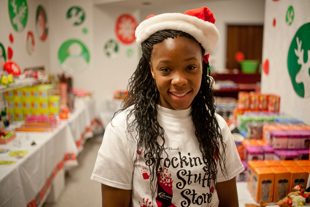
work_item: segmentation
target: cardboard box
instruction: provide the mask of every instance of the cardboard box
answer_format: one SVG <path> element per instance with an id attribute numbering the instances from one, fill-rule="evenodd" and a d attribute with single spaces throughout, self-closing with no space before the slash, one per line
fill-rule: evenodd
<path id="1" fill-rule="evenodd" d="M 265 202 L 272 202 L 273 200 L 274 179 L 274 174 L 271 168 L 269 167 L 262 167 L 260 168 L 254 168 L 253 173 L 253 185 L 252 194 L 253 198 L 256 202 L 260 202 L 260 200 L 264 201 Z"/>
<path id="2" fill-rule="evenodd" d="M 292 160 L 280 160 L 281 165 L 284 167 L 299 167 L 298 163 L 296 161 Z"/>
<path id="3" fill-rule="evenodd" d="M 287 195 L 290 191 L 289 184 L 290 186 L 291 180 L 291 174 L 289 170 L 287 168 L 283 167 L 271 167 L 272 170 L 274 174 L 274 185 L 273 198 L 273 202 L 276 202 L 282 199 L 287 196 Z"/>
<path id="4" fill-rule="evenodd" d="M 262 167 L 266 167 L 266 165 L 264 161 L 260 160 L 254 160 L 256 161 L 252 160 L 254 161 L 250 161 L 248 162 L 247 171 L 247 177 L 246 175 L 247 181 L 247 189 L 248 189 L 250 193 L 252 193 L 253 181 L 253 170 L 256 168 Z"/>
<path id="5" fill-rule="evenodd" d="M 246 156 L 245 157 L 246 161 L 257 160 L 264 160 L 264 153 L 262 149 L 258 146 L 246 146 L 245 149 Z"/>
<path id="6" fill-rule="evenodd" d="M 303 185 L 301 186 L 306 187 L 307 182 L 308 178 L 308 173 L 303 167 L 299 167 L 299 166 L 297 167 L 287 167 L 291 174 L 290 189 L 297 185 Z"/>
<path id="7" fill-rule="evenodd" d="M 265 160 L 264 163 L 265 161 L 266 167 L 283 167 L 283 164 L 282 166 L 281 161 L 277 160 Z"/>
<path id="8" fill-rule="evenodd" d="M 274 159 L 277 160 L 298 160 L 298 155 L 297 151 L 293 150 L 275 150 L 274 153 Z"/>
<path id="9" fill-rule="evenodd" d="M 304 167 L 310 167 L 310 160 L 297 160 L 295 161 L 299 166 Z"/>

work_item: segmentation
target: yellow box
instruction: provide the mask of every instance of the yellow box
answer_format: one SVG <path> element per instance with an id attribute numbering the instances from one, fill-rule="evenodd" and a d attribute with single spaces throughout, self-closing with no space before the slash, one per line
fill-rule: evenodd
<path id="1" fill-rule="evenodd" d="M 14 120 L 14 107 L 12 108 L 8 108 L 8 116 L 10 120 Z"/>
<path id="2" fill-rule="evenodd" d="M 48 99 L 51 94 L 52 84 L 45 84 L 37 86 L 38 95 L 39 99 Z"/>
<path id="3" fill-rule="evenodd" d="M 20 121 L 24 120 L 24 116 L 23 109 L 19 108 L 21 109 L 18 108 L 15 108 L 14 111 L 14 120 L 16 121 Z"/>
<path id="4" fill-rule="evenodd" d="M 290 171 L 291 175 L 290 189 L 297 185 L 303 185 L 301 186 L 306 187 L 307 182 L 308 178 L 308 173 L 306 169 L 298 166 L 299 167 L 288 167 L 286 168 Z"/>
<path id="5" fill-rule="evenodd" d="M 5 100 L 8 101 L 13 101 L 14 99 L 14 94 L 12 90 L 10 91 L 6 91 L 5 94 Z"/>
<path id="6" fill-rule="evenodd" d="M 14 98 L 14 110 L 18 109 L 16 110 L 22 110 L 23 109 L 22 100 L 21 98 Z"/>
<path id="7" fill-rule="evenodd" d="M 16 89 L 12 92 L 14 93 L 14 97 L 21 98 L 22 98 L 22 88 L 18 88 L 20 89 Z"/>
<path id="8" fill-rule="evenodd" d="M 31 95 L 32 87 L 25 87 L 23 88 L 22 89 L 22 98 L 24 101 L 29 100 L 30 102 L 31 98 Z"/>
<path id="9" fill-rule="evenodd" d="M 264 161 L 260 160 L 253 160 L 248 162 L 247 173 L 247 187 L 250 193 L 252 193 L 253 183 L 253 170 L 256 168 L 262 167 L 266 167 L 266 163 Z"/>
<path id="10" fill-rule="evenodd" d="M 265 202 L 272 202 L 273 200 L 274 177 L 274 174 L 270 167 L 263 167 L 259 168 L 255 168 L 253 171 L 253 189 L 252 194 L 253 198 L 257 203 L 261 200 Z"/>
<path id="11" fill-rule="evenodd" d="M 287 195 L 290 191 L 289 184 L 290 186 L 291 178 L 291 174 L 289 170 L 287 168 L 283 167 L 271 167 L 271 168 L 274 173 L 274 185 L 273 198 L 273 202 L 276 202 L 282 199 L 287 196 Z"/>

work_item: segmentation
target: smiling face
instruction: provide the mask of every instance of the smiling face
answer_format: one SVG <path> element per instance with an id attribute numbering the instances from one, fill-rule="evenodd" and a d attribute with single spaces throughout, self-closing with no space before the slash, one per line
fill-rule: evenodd
<path id="1" fill-rule="evenodd" d="M 169 38 L 160 43 L 154 45 L 152 52 L 150 66 L 152 75 L 156 82 L 157 87 L 160 94 L 159 101 L 159 105 L 168 108 L 177 110 L 186 109 L 190 106 L 193 100 L 199 91 L 201 85 L 202 73 L 202 63 L 203 59 L 202 50 L 199 44 L 194 40 L 184 37 L 178 37 L 173 39 Z"/>

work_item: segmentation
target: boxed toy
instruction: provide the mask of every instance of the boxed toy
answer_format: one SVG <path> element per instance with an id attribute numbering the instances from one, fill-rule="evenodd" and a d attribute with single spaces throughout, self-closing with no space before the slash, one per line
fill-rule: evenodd
<path id="1" fill-rule="evenodd" d="M 241 161 L 244 167 L 244 171 L 242 172 L 238 175 L 237 174 L 236 181 L 239 182 L 243 182 L 247 181 L 247 177 L 246 179 L 247 173 L 247 167 L 248 165 L 246 161 Z"/>
<path id="2" fill-rule="evenodd" d="M 264 167 L 260 168 L 254 168 L 253 173 L 253 185 L 252 194 L 253 198 L 256 202 L 260 202 L 261 200 L 265 202 L 272 202 L 273 200 L 274 179 L 274 173 L 271 168 L 267 167 Z"/>
<path id="3" fill-rule="evenodd" d="M 258 146 L 246 146 L 245 149 L 246 156 L 245 157 L 247 161 L 256 160 L 264 160 L 264 153 L 262 149 Z"/>
<path id="4" fill-rule="evenodd" d="M 295 161 L 299 166 L 304 167 L 310 167 L 310 160 L 297 160 Z"/>
<path id="5" fill-rule="evenodd" d="M 304 147 L 302 147 L 303 143 L 303 137 L 301 132 L 300 134 L 301 130 L 285 130 L 286 133 L 288 137 L 288 149 L 300 149 Z"/>
<path id="6" fill-rule="evenodd" d="M 261 147 L 263 151 L 264 156 L 264 160 L 273 160 L 274 158 L 274 151 L 273 147 L 272 147 L 269 145 L 262 145 Z"/>
<path id="7" fill-rule="evenodd" d="M 283 130 L 272 130 L 274 131 L 270 131 L 270 139 L 269 144 L 275 149 L 287 149 L 288 143 L 288 137 L 285 131 Z"/>
<path id="8" fill-rule="evenodd" d="M 272 167 L 271 170 L 273 171 L 274 175 L 274 186 L 273 197 L 273 201 L 276 202 L 284 198 L 290 191 L 289 184 L 290 184 L 291 174 L 289 170 L 287 168 L 283 167 Z"/>
<path id="9" fill-rule="evenodd" d="M 299 167 L 300 166 L 296 167 L 287 167 L 291 174 L 290 189 L 297 185 L 301 185 L 305 187 L 307 183 L 308 177 L 308 173 L 303 167 Z"/>
<path id="10" fill-rule="evenodd" d="M 248 161 L 247 172 L 247 177 L 246 175 L 247 181 L 247 187 L 250 193 L 252 193 L 253 181 L 253 172 L 255 168 L 266 167 L 266 165 L 264 161 L 260 160 L 254 160 L 256 161 L 252 160 L 254 161 Z"/>
<path id="11" fill-rule="evenodd" d="M 298 160 L 298 152 L 297 154 L 296 150 L 275 150 L 274 153 L 274 159 L 277 160 Z"/>
<path id="12" fill-rule="evenodd" d="M 266 167 L 283 167 L 282 163 L 280 162 L 282 161 L 276 160 L 265 160 Z"/>

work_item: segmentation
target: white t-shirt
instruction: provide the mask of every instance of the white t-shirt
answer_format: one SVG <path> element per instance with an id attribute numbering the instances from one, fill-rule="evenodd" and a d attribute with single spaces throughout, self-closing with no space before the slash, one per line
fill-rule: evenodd
<path id="1" fill-rule="evenodd" d="M 135 138 L 135 134 L 129 134 L 126 132 L 127 126 L 126 117 L 129 111 L 124 111 L 118 114 L 106 128 L 102 144 L 100 148 L 91 179 L 112 187 L 128 190 L 132 190 L 132 206 L 137 207 L 141 206 L 146 207 L 167 206 L 171 207 L 192 206 L 203 206 L 216 207 L 219 203 L 214 181 L 208 181 L 208 175 L 204 169 L 206 169 L 202 159 L 198 141 L 195 136 L 195 130 L 191 116 L 191 108 L 184 110 L 172 110 L 157 105 L 159 124 L 165 129 L 165 148 L 168 155 L 164 155 L 161 161 L 163 168 L 158 180 L 158 186 L 153 201 L 150 186 L 150 172 L 143 155 L 144 153 L 143 149 L 137 150 L 137 142 Z M 217 115 L 217 119 L 221 128 L 226 149 L 226 159 L 227 177 L 222 174 L 219 164 L 218 167 L 217 182 L 222 182 L 232 179 L 244 170 L 243 166 L 240 160 L 233 138 L 227 125 L 223 118 Z"/>

